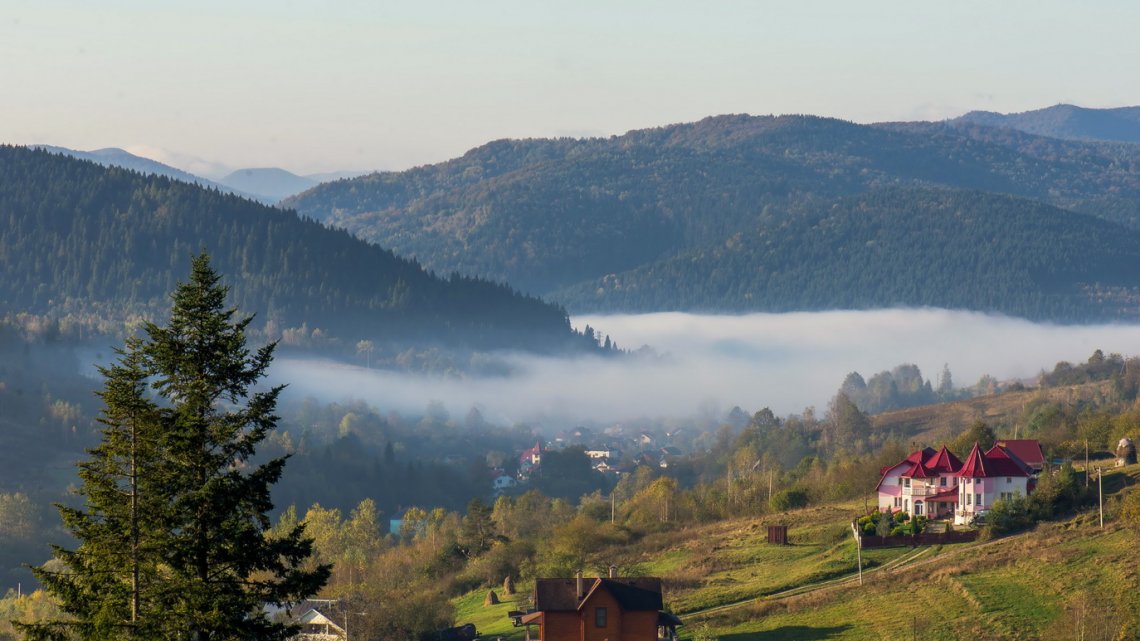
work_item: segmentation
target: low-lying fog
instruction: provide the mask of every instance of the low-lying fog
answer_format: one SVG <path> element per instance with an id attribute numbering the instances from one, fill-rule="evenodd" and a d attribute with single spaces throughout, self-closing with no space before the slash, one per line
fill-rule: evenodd
<path id="1" fill-rule="evenodd" d="M 513 354 L 501 355 L 515 373 L 506 377 L 458 380 L 373 370 L 339 364 L 282 358 L 273 365 L 273 377 L 290 385 L 290 393 L 310 394 L 329 400 L 360 397 L 384 411 L 420 413 L 433 401 L 442 402 L 453 417 L 460 419 L 476 405 L 488 420 L 502 425 L 523 422 L 552 427 L 580 422 L 611 422 L 641 417 L 680 417 L 723 412 L 737 405 L 751 412 L 767 406 L 781 416 L 814 406 L 822 413 L 848 373 L 858 370 L 865 378 L 903 363 L 915 363 L 935 386 L 944 363 L 949 365 L 956 386 L 970 386 L 986 373 L 1001 379 L 1032 378 L 1062 360 L 1081 363 L 1097 348 L 1130 356 L 1140 354 L 1140 325 L 1057 326 L 973 313 L 926 309 L 715 316 L 675 313 L 575 317 L 575 327 L 592 326 L 627 350 L 649 344 L 663 359 L 552 358 Z"/>

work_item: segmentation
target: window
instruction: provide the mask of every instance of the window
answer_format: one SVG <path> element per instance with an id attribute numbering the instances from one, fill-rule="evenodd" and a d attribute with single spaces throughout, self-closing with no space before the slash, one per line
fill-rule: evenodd
<path id="1" fill-rule="evenodd" d="M 898 485 L 903 485 L 903 480 L 900 476 L 897 480 L 898 481 Z"/>
<path id="2" fill-rule="evenodd" d="M 980 506 L 982 505 L 982 494 L 978 493 L 979 494 L 975 494 L 975 505 Z"/>
<path id="3" fill-rule="evenodd" d="M 944 487 L 947 485 L 947 478 L 945 477 L 940 477 L 940 485 Z"/>
<path id="4" fill-rule="evenodd" d="M 1009 484 L 1013 481 L 1012 480 L 1011 477 L 1006 477 L 1006 483 Z"/>
<path id="5" fill-rule="evenodd" d="M 971 496 L 970 494 L 966 494 L 966 503 L 967 505 L 971 505 Z"/>
<path id="6" fill-rule="evenodd" d="M 605 628 L 607 625 L 607 609 L 603 607 L 595 608 L 595 623 L 596 627 L 601 628 Z"/>
<path id="7" fill-rule="evenodd" d="M 907 477 L 905 480 L 904 478 L 904 486 L 908 488 L 911 486 L 909 477 L 908 479 Z"/>
<path id="8" fill-rule="evenodd" d="M 966 484 L 970 484 L 972 483 L 972 479 L 970 478 L 966 478 L 965 481 Z"/>

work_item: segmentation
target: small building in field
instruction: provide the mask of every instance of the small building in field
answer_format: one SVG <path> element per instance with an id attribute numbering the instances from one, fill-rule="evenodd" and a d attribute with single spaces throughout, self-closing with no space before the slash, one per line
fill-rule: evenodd
<path id="1" fill-rule="evenodd" d="M 660 638 L 674 639 L 679 620 L 662 611 L 661 579 L 653 577 L 607 578 L 584 579 L 580 576 L 575 579 L 537 579 L 534 598 L 535 610 L 521 617 L 520 622 L 528 627 L 528 638 L 532 639 L 529 626 L 538 625 L 538 641 L 656 641 Z"/>

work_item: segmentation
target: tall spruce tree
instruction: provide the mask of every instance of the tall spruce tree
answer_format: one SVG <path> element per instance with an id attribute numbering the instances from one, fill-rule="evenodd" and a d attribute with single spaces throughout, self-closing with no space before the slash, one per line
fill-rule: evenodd
<path id="1" fill-rule="evenodd" d="M 59 506 L 63 523 L 81 543 L 75 551 L 56 546 L 53 553 L 67 569 L 59 573 L 38 567 L 33 571 L 47 590 L 54 594 L 71 619 L 24 627 L 30 639 L 94 639 L 151 638 L 156 631 L 151 625 L 157 620 L 152 588 L 157 582 L 161 564 L 161 525 L 165 502 L 158 465 L 161 438 L 158 407 L 147 397 L 147 378 L 141 340 L 132 337 L 120 351 L 117 364 L 99 369 L 106 382 L 98 394 L 104 405 L 99 421 L 103 424 L 101 444 L 89 451 L 90 458 L 79 465 L 81 506 Z"/>
<path id="2" fill-rule="evenodd" d="M 146 324 L 144 341 L 129 341 L 118 366 L 104 370 L 104 442 L 81 467 L 83 508 L 61 508 L 65 522 L 81 543 L 76 551 L 57 549 L 56 554 L 70 568 L 67 574 L 37 573 L 74 619 L 24 627 L 30 639 L 103 639 L 136 638 L 205 641 L 284 640 L 296 626 L 270 620 L 264 606 L 294 603 L 316 593 L 330 575 L 328 566 L 311 567 L 312 544 L 299 524 L 287 532 L 270 533 L 270 486 L 279 479 L 286 459 L 254 463 L 256 447 L 276 425 L 275 406 L 282 387 L 252 391 L 272 361 L 273 343 L 252 352 L 246 345 L 245 330 L 253 317 L 237 317 L 234 309 L 226 307 L 227 289 L 204 253 L 193 259 L 191 278 L 175 290 L 170 321 L 164 326 Z M 148 401 L 147 381 L 157 398 Z"/>

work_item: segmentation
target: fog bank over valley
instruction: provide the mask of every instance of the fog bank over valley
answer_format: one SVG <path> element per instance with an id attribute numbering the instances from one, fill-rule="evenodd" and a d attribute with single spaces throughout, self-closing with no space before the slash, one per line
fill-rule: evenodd
<path id="1" fill-rule="evenodd" d="M 986 314 L 932 309 L 897 309 L 727 316 L 671 313 L 574 317 L 573 324 L 580 329 L 590 324 L 601 336 L 608 335 L 623 349 L 634 350 L 648 344 L 659 356 L 559 358 L 507 353 L 498 355 L 512 372 L 504 377 L 454 378 L 368 369 L 340 363 L 280 357 L 272 368 L 273 380 L 289 383 L 288 394 L 312 395 L 327 400 L 361 398 L 381 410 L 421 414 L 430 403 L 442 402 L 453 418 L 461 420 L 471 407 L 478 407 L 487 420 L 501 424 L 530 423 L 537 427 L 558 427 L 578 423 L 607 423 L 643 417 L 685 417 L 702 414 L 719 416 L 736 404 L 751 412 L 766 406 L 781 416 L 814 406 L 821 414 L 849 372 L 859 371 L 865 378 L 903 363 L 915 363 L 935 385 L 944 363 L 949 365 L 956 386 L 968 386 L 987 373 L 1001 380 L 1035 377 L 1042 369 L 1051 370 L 1058 361 L 1084 362 L 1095 349 L 1129 355 L 1140 354 L 1140 325 L 1057 326 Z"/>

